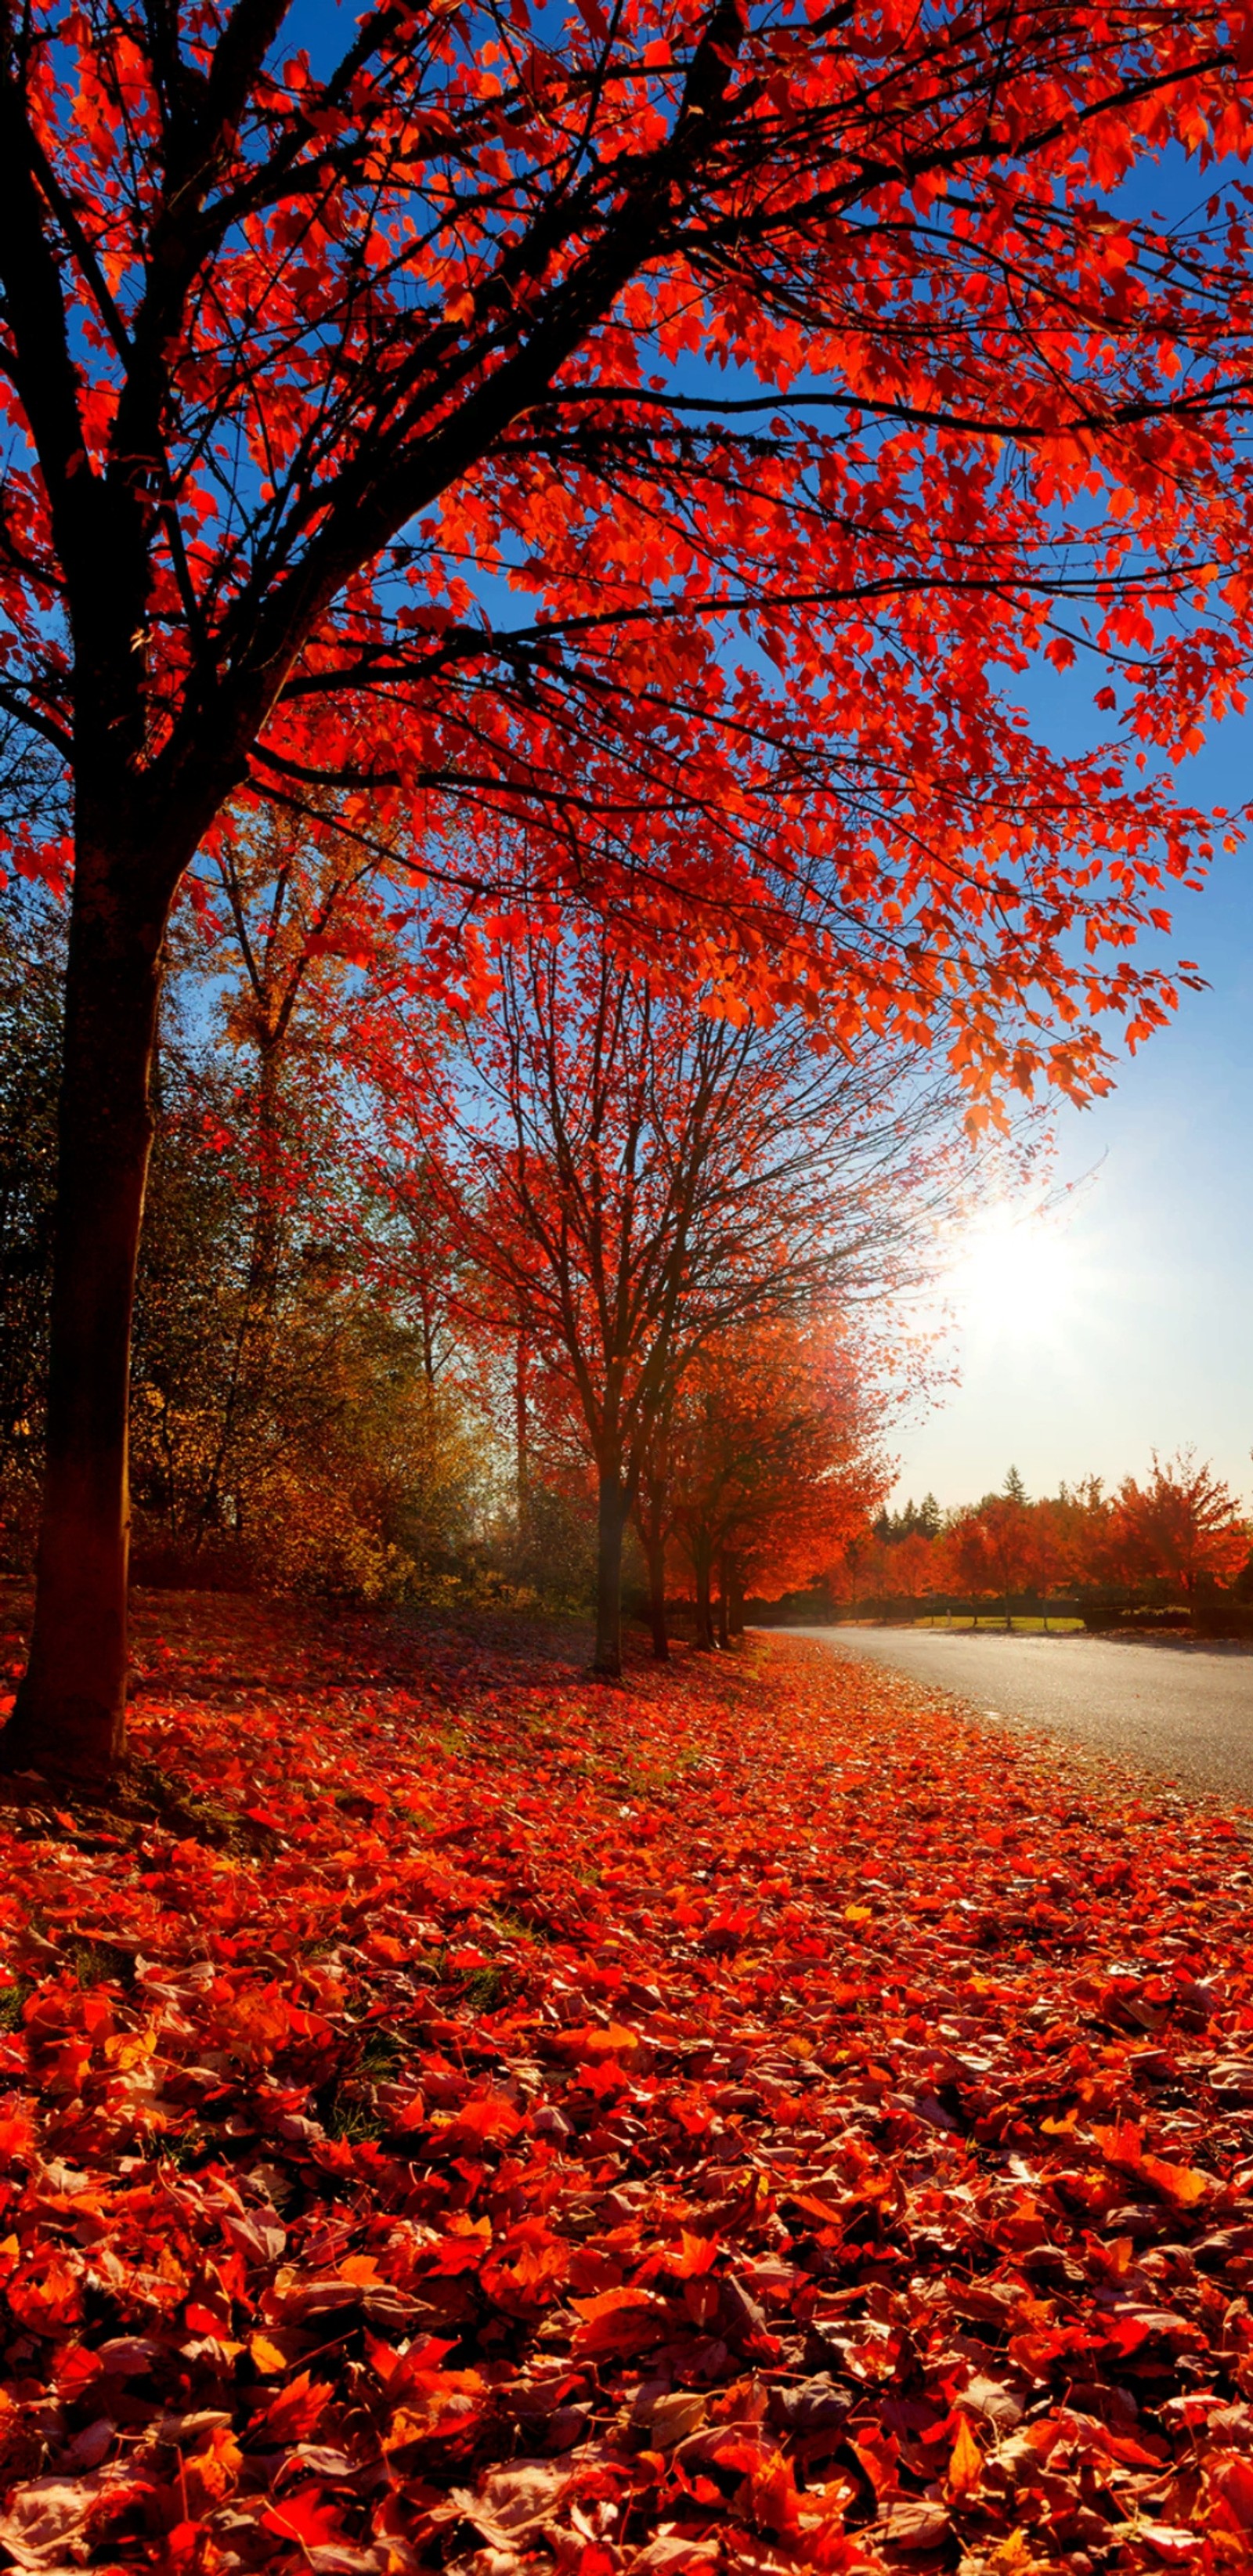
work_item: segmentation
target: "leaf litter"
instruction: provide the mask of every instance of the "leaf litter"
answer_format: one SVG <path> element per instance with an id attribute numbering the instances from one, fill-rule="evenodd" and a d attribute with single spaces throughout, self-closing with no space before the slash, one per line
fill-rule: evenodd
<path id="1" fill-rule="evenodd" d="M 1253 1959 L 1247 1821 L 1093 1769 L 896 1677 L 781 1638 L 733 1660 L 686 1658 L 609 1690 L 512 1642 L 361 1620 L 320 1625 L 223 1602 L 148 1619 L 136 1697 L 136 1779 L 156 1792 L 92 1810 L 22 1782 L 0 1810 L 4 1871 L 0 1910 L 0 2561 L 20 2569 L 454 2571 L 460 2576 L 785 2576 L 792 2570 L 1240 2569 L 1253 2545 Z"/>

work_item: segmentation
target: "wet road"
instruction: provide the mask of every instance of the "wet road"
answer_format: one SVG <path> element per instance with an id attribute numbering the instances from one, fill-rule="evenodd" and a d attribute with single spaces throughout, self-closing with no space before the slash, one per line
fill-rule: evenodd
<path id="1" fill-rule="evenodd" d="M 1055 1637 L 860 1627 L 784 1631 L 814 1638 L 842 1657 L 868 1657 L 967 1699 L 979 1713 L 1010 1723 L 1025 1721 L 1113 1760 L 1175 1779 L 1188 1788 L 1253 1801 L 1253 1649 L 1241 1645 L 1201 1644 L 1186 1640 L 1123 1641 L 1074 1633 Z"/>

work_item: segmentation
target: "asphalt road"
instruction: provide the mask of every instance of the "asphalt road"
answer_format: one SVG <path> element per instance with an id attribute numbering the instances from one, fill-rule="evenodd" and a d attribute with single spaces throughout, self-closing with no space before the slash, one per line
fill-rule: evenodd
<path id="1" fill-rule="evenodd" d="M 1010 1724 L 1023 1720 L 1112 1760 L 1177 1780 L 1188 1788 L 1253 1801 L 1253 1649 L 1240 1645 L 1203 1645 L 1180 1639 L 1107 1639 L 1072 1633 L 1056 1637 L 862 1627 L 787 1631 L 813 1637 L 841 1657 L 868 1657 L 962 1697 L 982 1714 Z"/>

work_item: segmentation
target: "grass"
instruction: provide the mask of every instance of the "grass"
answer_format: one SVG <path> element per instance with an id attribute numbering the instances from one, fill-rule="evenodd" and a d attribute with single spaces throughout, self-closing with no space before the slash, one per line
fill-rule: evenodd
<path id="1" fill-rule="evenodd" d="M 0 2033 L 14 2033 L 22 2028 L 22 2008 L 33 1987 L 29 1980 L 22 1978 L 0 1985 Z"/>
<path id="2" fill-rule="evenodd" d="M 974 1618 L 959 1616 L 951 1618 L 939 1614 L 934 1616 L 921 1616 L 907 1624 L 917 1627 L 966 1632 L 983 1631 L 1006 1633 L 1006 1624 L 1003 1614 L 984 1614 Z M 1046 1624 L 1043 1616 L 1015 1615 L 1010 1624 L 1013 1634 L 1040 1634 L 1085 1633 L 1083 1620 L 1072 1617 L 1050 1616 Z"/>
<path id="3" fill-rule="evenodd" d="M 69 1962 L 80 1986 L 89 1989 L 99 1984 L 121 1980 L 127 1983 L 133 1979 L 134 1959 L 132 1951 L 101 1939 L 71 1937 L 65 1945 Z"/>

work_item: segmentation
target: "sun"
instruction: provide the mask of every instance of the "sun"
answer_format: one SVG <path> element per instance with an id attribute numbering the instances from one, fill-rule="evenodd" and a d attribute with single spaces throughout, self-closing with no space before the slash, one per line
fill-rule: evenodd
<path id="1" fill-rule="evenodd" d="M 1037 1340 L 1066 1334 L 1084 1297 L 1081 1262 L 1057 1220 L 996 1209 L 976 1225 L 950 1278 L 954 1303 L 974 1330 L 1014 1340 Z"/>

